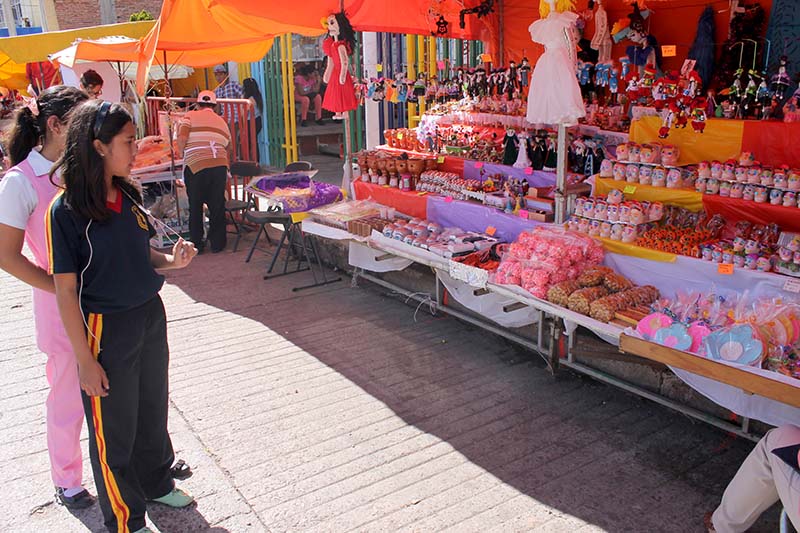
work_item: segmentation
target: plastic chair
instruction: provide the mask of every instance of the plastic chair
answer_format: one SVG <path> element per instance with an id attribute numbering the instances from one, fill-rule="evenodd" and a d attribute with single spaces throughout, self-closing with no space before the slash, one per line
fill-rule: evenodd
<path id="1" fill-rule="evenodd" d="M 243 227 L 235 215 L 240 213 L 244 218 L 244 214 L 255 205 L 254 201 L 251 195 L 246 195 L 245 200 L 234 198 L 226 201 L 225 208 L 226 215 L 236 230 L 230 233 L 237 235 L 233 249 L 233 253 L 237 251 L 239 242 L 243 232 Z M 229 171 L 234 178 L 234 188 L 238 187 L 238 182 L 237 178 L 241 177 L 244 183 L 249 178 L 267 173 L 257 162 L 243 161 L 239 161 L 232 164 Z"/>

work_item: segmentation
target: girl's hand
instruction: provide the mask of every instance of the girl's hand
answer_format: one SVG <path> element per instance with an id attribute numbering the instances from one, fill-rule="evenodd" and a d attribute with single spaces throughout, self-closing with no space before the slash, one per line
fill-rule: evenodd
<path id="1" fill-rule="evenodd" d="M 173 268 L 183 268 L 187 266 L 198 253 L 196 248 L 191 241 L 187 241 L 182 238 L 181 237 L 175 245 L 174 245 L 172 254 L 173 258 L 172 264 Z"/>
<path id="2" fill-rule="evenodd" d="M 344 85 L 346 80 L 346 74 L 342 75 L 340 75 L 339 81 L 340 85 Z"/>
<path id="3" fill-rule="evenodd" d="M 104 397 L 108 396 L 109 384 L 108 379 L 104 370 L 100 364 L 94 358 L 78 364 L 80 387 L 87 395 Z"/>

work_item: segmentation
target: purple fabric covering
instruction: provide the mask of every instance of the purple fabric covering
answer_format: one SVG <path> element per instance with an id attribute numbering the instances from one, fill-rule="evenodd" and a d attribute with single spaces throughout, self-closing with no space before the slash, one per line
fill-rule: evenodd
<path id="1" fill-rule="evenodd" d="M 481 179 L 480 173 L 482 169 L 486 171 L 484 177 L 499 173 L 509 176 L 510 178 L 523 179 L 527 180 L 532 187 L 541 187 L 554 186 L 556 183 L 556 175 L 554 172 L 534 171 L 530 174 L 526 174 L 524 169 L 519 169 L 509 166 L 491 163 L 483 163 L 482 168 L 477 168 L 475 161 L 466 160 L 464 163 L 464 178 L 469 179 Z"/>
<path id="2" fill-rule="evenodd" d="M 273 192 L 277 188 L 284 188 L 301 189 L 308 188 L 310 184 L 310 177 L 304 173 L 284 173 L 272 176 L 266 176 L 260 179 L 256 182 L 255 187 L 261 191 L 268 194 Z"/>
<path id="3" fill-rule="evenodd" d="M 467 231 L 484 232 L 490 225 L 496 229 L 495 237 L 507 242 L 513 242 L 521 232 L 527 230 L 544 223 L 528 220 L 515 215 L 502 212 L 496 209 L 472 202 L 462 201 L 445 202 L 445 198 L 436 196 L 428 196 L 427 205 L 427 216 L 428 220 L 439 224 L 445 227 L 458 227 Z"/>
<path id="4" fill-rule="evenodd" d="M 338 186 L 314 181 L 311 196 L 307 194 L 300 196 L 283 196 L 274 194 L 276 189 L 309 189 L 313 185 L 310 177 L 304 173 L 285 173 L 275 176 L 267 176 L 259 179 L 251 189 L 257 194 L 269 198 L 281 204 L 284 212 L 289 213 L 303 212 L 320 206 L 329 204 L 342 199 L 342 193 Z"/>

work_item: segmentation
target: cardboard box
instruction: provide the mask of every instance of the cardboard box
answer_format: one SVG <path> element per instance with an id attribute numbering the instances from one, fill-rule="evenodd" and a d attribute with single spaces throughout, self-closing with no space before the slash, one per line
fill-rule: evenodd
<path id="1" fill-rule="evenodd" d="M 546 187 L 530 187 L 528 193 L 527 197 L 540 198 L 554 198 L 554 187 L 550 186 Z"/>
<path id="2" fill-rule="evenodd" d="M 535 211 L 528 211 L 528 220 L 531 220 L 541 222 L 554 222 L 554 213 L 547 213 Z"/>
<path id="3" fill-rule="evenodd" d="M 540 198 L 536 197 L 526 196 L 525 201 L 526 209 L 534 211 L 541 211 L 549 213 L 554 213 L 554 200 L 547 198 Z"/>

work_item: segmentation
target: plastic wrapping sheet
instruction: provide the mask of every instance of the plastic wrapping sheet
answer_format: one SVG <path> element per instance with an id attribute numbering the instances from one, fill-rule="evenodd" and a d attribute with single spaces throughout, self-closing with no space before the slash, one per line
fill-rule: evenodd
<path id="1" fill-rule="evenodd" d="M 797 298 L 795 294 L 784 291 L 784 284 L 791 278 L 782 275 L 735 268 L 732 276 L 718 273 L 718 264 L 683 256 L 676 256 L 675 262 L 658 262 L 631 256 L 607 252 L 603 262 L 638 285 L 653 285 L 665 296 L 674 297 L 677 291 L 693 291 L 707 293 L 713 289 L 722 293 L 741 294 L 748 290 L 752 296 L 781 294 L 785 297 Z"/>
<path id="2" fill-rule="evenodd" d="M 322 224 L 307 219 L 302 221 L 302 230 L 306 233 L 333 240 L 352 240 L 365 242 L 367 238 L 352 234 L 345 230 Z"/>
<path id="3" fill-rule="evenodd" d="M 711 216 L 719 214 L 725 219 L 727 228 L 732 228 L 736 221 L 747 220 L 757 224 L 764 224 L 775 223 L 779 225 L 782 231 L 800 232 L 800 208 L 794 207 L 775 206 L 767 203 L 757 204 L 751 201 L 726 197 L 721 197 L 717 195 L 703 195 L 703 202 L 706 212 Z"/>
<path id="4" fill-rule="evenodd" d="M 484 233 L 490 226 L 496 229 L 494 236 L 504 241 L 513 242 L 521 232 L 544 223 L 529 220 L 510 214 L 504 213 L 494 208 L 470 202 L 458 201 L 447 202 L 445 198 L 436 196 L 427 196 L 427 219 L 446 227 L 458 227 L 464 230 Z"/>
<path id="5" fill-rule="evenodd" d="M 383 258 L 386 254 L 385 252 L 371 248 L 357 242 L 350 242 L 349 247 L 349 265 L 372 272 L 380 272 L 401 271 L 414 263 L 411 260 L 395 256 L 387 258 Z"/>
<path id="6" fill-rule="evenodd" d="M 502 174 L 508 177 L 523 180 L 527 180 L 531 187 L 546 187 L 555 186 L 556 182 L 556 174 L 553 172 L 549 172 L 534 170 L 529 174 L 525 173 L 525 169 L 520 169 L 505 165 L 492 163 L 477 162 L 465 159 L 463 169 L 463 177 L 466 179 L 473 179 L 482 180 L 489 176 L 496 174 Z M 485 171 L 482 179 L 481 175 L 481 171 Z"/>
<path id="7" fill-rule="evenodd" d="M 516 303 L 514 299 L 491 292 L 479 296 L 475 295 L 475 288 L 461 281 L 454 279 L 445 272 L 437 269 L 438 277 L 450 294 L 458 303 L 478 314 L 504 327 L 522 327 L 538 322 L 538 311 L 531 307 L 526 307 L 509 312 L 504 312 L 502 307 Z"/>

